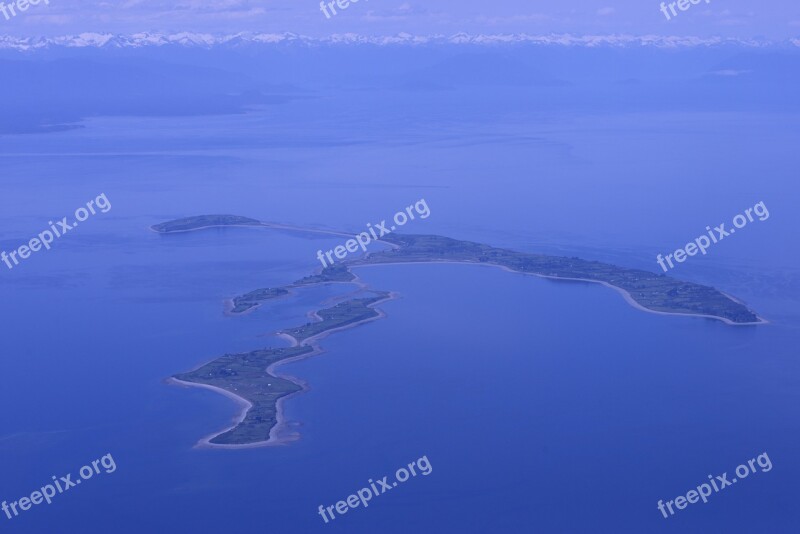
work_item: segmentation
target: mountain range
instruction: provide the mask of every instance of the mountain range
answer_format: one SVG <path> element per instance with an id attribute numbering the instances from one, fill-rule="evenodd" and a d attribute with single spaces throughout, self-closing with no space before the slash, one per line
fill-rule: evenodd
<path id="1" fill-rule="evenodd" d="M 392 36 L 368 36 L 351 33 L 337 34 L 321 38 L 310 37 L 293 33 L 258 33 L 244 32 L 222 35 L 186 32 L 172 33 L 154 33 L 142 32 L 128 35 L 119 35 L 108 33 L 85 33 L 55 37 L 26 37 L 0 36 L 0 49 L 26 51 L 58 47 L 75 48 L 134 48 L 175 46 L 209 48 L 221 46 L 230 47 L 243 47 L 259 45 L 277 45 L 298 44 L 310 46 L 353 44 L 364 44 L 384 46 L 395 45 L 487 45 L 527 44 L 569 47 L 645 47 L 667 48 L 712 47 L 735 45 L 751 48 L 800 47 L 800 38 L 783 41 L 771 41 L 759 39 L 703 38 L 689 36 L 629 35 L 590 35 L 580 36 L 568 34 L 535 35 L 525 34 L 476 34 L 457 33 L 449 36 L 440 35 L 424 36 L 402 33 Z"/>

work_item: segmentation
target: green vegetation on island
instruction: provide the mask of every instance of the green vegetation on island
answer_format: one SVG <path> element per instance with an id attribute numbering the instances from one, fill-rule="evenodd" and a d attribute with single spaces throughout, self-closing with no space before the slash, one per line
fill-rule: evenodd
<path id="1" fill-rule="evenodd" d="M 233 307 L 230 313 L 242 313 L 257 306 L 263 301 L 272 299 L 287 295 L 290 291 L 285 288 L 267 288 L 255 290 L 244 295 L 238 296 L 233 299 Z"/>
<path id="2" fill-rule="evenodd" d="M 335 264 L 325 268 L 318 274 L 307 276 L 293 283 L 292 286 L 296 287 L 333 282 L 349 282 L 354 281 L 355 277 L 344 264 Z"/>
<path id="3" fill-rule="evenodd" d="M 400 235 L 394 234 L 383 239 L 399 247 L 371 254 L 365 258 L 351 261 L 348 265 L 357 265 L 399 262 L 422 262 L 451 261 L 499 265 L 515 271 L 565 279 L 582 279 L 606 283 L 626 291 L 634 301 L 643 307 L 655 311 L 679 314 L 707 315 L 724 319 L 733 323 L 743 324 L 760 322 L 759 317 L 745 306 L 712 287 L 684 281 L 642 270 L 622 267 L 595 261 L 588 261 L 573 257 L 554 256 L 519 252 L 468 241 L 462 241 L 435 235 Z"/>
<path id="4" fill-rule="evenodd" d="M 646 309 L 673 314 L 702 315 L 722 319 L 732 324 L 755 324 L 763 321 L 747 307 L 712 287 L 682 281 L 660 274 L 571 257 L 526 253 L 434 235 L 407 235 L 391 234 L 380 239 L 397 247 L 330 266 L 319 272 L 282 287 L 256 290 L 235 298 L 233 313 L 240 313 L 258 305 L 263 301 L 286 295 L 290 289 L 334 282 L 351 282 L 356 278 L 349 267 L 408 262 L 456 262 L 497 265 L 513 271 L 567 280 L 578 279 L 605 283 L 625 291 L 634 302 Z M 276 377 L 268 372 L 267 367 L 283 360 L 311 353 L 317 348 L 311 339 L 325 333 L 377 318 L 381 315 L 373 306 L 390 297 L 388 292 L 372 291 L 373 296 L 349 300 L 316 312 L 321 320 L 278 332 L 295 338 L 297 345 L 289 348 L 264 349 L 246 353 L 228 354 L 192 372 L 174 376 L 180 380 L 219 387 L 249 401 L 253 406 L 237 426 L 211 439 L 209 443 L 223 445 L 246 445 L 260 443 L 269 439 L 271 429 L 277 424 L 277 403 L 280 398 L 302 389 L 297 383 Z M 201 216 L 165 223 L 152 227 L 158 231 L 180 231 L 224 224 L 262 224 L 255 220 L 230 216 Z"/>
<path id="5" fill-rule="evenodd" d="M 160 233 L 185 232 L 202 228 L 220 226 L 262 226 L 261 222 L 257 220 L 245 217 L 230 215 L 203 215 L 179 219 L 151 226 L 151 229 Z"/>
<path id="6" fill-rule="evenodd" d="M 333 282 L 351 282 L 356 278 L 345 265 L 338 264 L 323 269 L 319 274 L 307 276 L 287 286 L 276 288 L 269 288 L 259 289 L 233 298 L 233 306 L 229 313 L 236 314 L 243 313 L 252 309 L 258 306 L 264 301 L 274 299 L 288 294 L 291 288 Z"/>
<path id="7" fill-rule="evenodd" d="M 191 372 L 175 375 L 174 378 L 186 382 L 209 385 L 226 390 L 250 402 L 252 406 L 247 412 L 243 420 L 233 428 L 213 438 L 209 443 L 223 445 L 256 443 L 269 439 L 270 431 L 277 423 L 277 401 L 283 397 L 301 390 L 300 386 L 291 381 L 273 376 L 267 372 L 267 368 L 278 361 L 303 355 L 312 352 L 314 348 L 307 346 L 264 349 L 245 353 L 227 354 Z"/>
<path id="8" fill-rule="evenodd" d="M 481 263 L 501 266 L 517 272 L 564 279 L 578 279 L 600 282 L 619 288 L 628 293 L 633 301 L 644 308 L 658 312 L 716 317 L 737 324 L 748 324 L 761 322 L 758 316 L 744 305 L 712 287 L 680 280 L 661 274 L 573 257 L 556 256 L 521 252 L 435 235 L 406 235 L 392 234 L 381 239 L 398 247 L 392 248 L 325 268 L 318 274 L 308 276 L 286 287 L 287 288 L 332 282 L 347 282 L 356 278 L 348 268 L 352 266 L 410 262 L 447 262 Z"/>
<path id="9" fill-rule="evenodd" d="M 378 317 L 379 313 L 370 306 L 390 297 L 390 293 L 374 291 L 375 297 L 369 298 L 355 299 L 340 303 L 333 307 L 318 311 L 317 315 L 322 318 L 322 322 L 308 323 L 301 327 L 285 330 L 279 333 L 289 335 L 301 342 L 330 330 L 343 327 L 366 320 Z"/>
<path id="10" fill-rule="evenodd" d="M 737 324 L 748 324 L 762 322 L 756 314 L 744 305 L 712 287 L 680 280 L 661 274 L 572 257 L 555 256 L 520 252 L 468 241 L 463 241 L 436 235 L 409 235 L 391 234 L 380 239 L 398 247 L 370 254 L 365 257 L 333 265 L 282 288 L 257 290 L 234 299 L 234 314 L 248 310 L 262 301 L 282 295 L 290 288 L 330 282 L 347 282 L 355 279 L 348 266 L 397 262 L 429 262 L 446 261 L 493 264 L 519 272 L 565 279 L 581 279 L 605 283 L 623 290 L 640 306 L 653 311 L 678 314 L 711 316 Z M 258 220 L 230 215 L 205 215 L 176 220 L 153 226 L 154 230 L 165 233 L 183 231 L 210 226 L 239 225 L 263 225 Z"/>
<path id="11" fill-rule="evenodd" d="M 323 320 L 285 331 L 279 333 L 293 336 L 299 344 L 293 347 L 264 349 L 243 353 L 225 355 L 191 372 L 174 375 L 175 379 L 185 382 L 208 385 L 223 389 L 251 403 L 252 407 L 246 413 L 244 419 L 233 428 L 212 438 L 209 442 L 214 445 L 246 445 L 264 442 L 269 439 L 271 430 L 277 423 L 277 403 L 280 398 L 302 390 L 298 384 L 275 376 L 267 370 L 270 366 L 283 360 L 309 354 L 315 350 L 315 346 L 307 341 L 311 337 L 379 317 L 379 313 L 370 307 L 391 296 L 386 292 L 371 292 L 376 296 L 349 300 L 316 312 Z"/>

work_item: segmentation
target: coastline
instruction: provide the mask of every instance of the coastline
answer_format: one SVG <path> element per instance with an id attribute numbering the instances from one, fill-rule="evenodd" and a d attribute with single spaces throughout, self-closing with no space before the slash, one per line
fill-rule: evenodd
<path id="1" fill-rule="evenodd" d="M 205 229 L 214 228 L 230 228 L 234 227 L 239 228 L 260 228 L 263 224 L 251 224 L 247 225 L 243 224 L 236 225 L 232 224 L 218 224 L 214 225 L 210 225 L 182 230 L 160 231 L 155 229 L 153 224 L 148 229 L 153 232 L 161 235 L 165 235 L 181 233 L 186 233 Z"/>
<path id="2" fill-rule="evenodd" d="M 444 261 L 432 260 L 430 261 L 396 262 L 386 262 L 370 264 L 365 264 L 342 262 L 349 268 L 382 265 L 420 264 L 441 263 L 463 264 L 478 265 L 488 265 L 500 268 L 509 272 L 540 277 L 546 279 L 598 283 L 618 291 L 629 304 L 638 310 L 654 314 L 708 318 L 721 321 L 729 326 L 753 326 L 769 324 L 767 320 L 753 312 L 759 320 L 743 323 L 734 322 L 721 316 L 693 313 L 667 312 L 650 309 L 638 303 L 627 290 L 603 281 L 588 279 L 562 277 L 516 271 L 505 266 L 495 264 L 470 261 L 442 260 Z M 243 225 L 212 225 L 171 232 L 159 232 L 150 227 L 151 231 L 164 234 L 186 232 L 215 227 L 262 227 L 301 232 L 353 237 L 351 234 L 339 231 L 300 227 L 296 226 L 259 221 L 259 224 Z M 399 249 L 401 246 L 377 238 L 376 242 L 384 243 L 393 249 Z M 717 290 L 730 300 L 746 307 L 740 300 L 732 297 L 724 292 Z M 259 304 L 243 313 L 247 313 L 260 306 Z M 368 258 L 371 253 L 367 253 L 363 258 Z"/>
<path id="3" fill-rule="evenodd" d="M 389 292 L 387 296 L 369 305 L 377 312 L 376 316 L 321 332 L 301 341 L 287 333 L 279 332 L 274 335 L 289 341 L 289 347 L 308 346 L 312 348 L 311 352 L 281 360 L 270 365 L 265 371 L 271 375 L 291 382 L 299 386 L 300 390 L 280 398 L 276 402 L 276 425 L 271 429 L 268 440 L 245 444 L 215 444 L 210 441 L 235 427 L 244 420 L 248 411 L 252 408 L 252 403 L 228 390 L 211 385 L 182 381 L 173 377 L 169 378 L 166 382 L 187 387 L 200 387 L 217 392 L 235 401 L 242 409 L 230 427 L 206 436 L 194 446 L 200 448 L 242 449 L 284 445 L 301 439 L 299 434 L 288 434 L 289 428 L 285 413 L 284 402 L 292 397 L 309 391 L 310 387 L 303 379 L 287 374 L 280 374 L 277 369 L 282 365 L 316 356 L 325 352 L 319 344 L 321 340 L 334 333 L 354 328 L 366 323 L 388 317 L 384 311 L 375 307 L 385 302 L 399 298 L 399 293 Z M 385 265 L 422 264 L 453 264 L 486 266 L 500 269 L 507 272 L 557 281 L 574 281 L 600 284 L 619 292 L 628 304 L 638 310 L 653 314 L 689 317 L 702 317 L 721 321 L 732 326 L 753 326 L 769 323 L 759 316 L 760 322 L 736 323 L 722 317 L 704 314 L 665 312 L 649 309 L 636 302 L 627 290 L 603 281 L 579 278 L 569 278 L 517 271 L 502 265 L 469 261 L 433 260 L 431 261 L 393 262 L 372 263 L 348 265 L 351 270 L 363 267 L 377 267 Z M 354 272 L 355 278 L 350 282 L 321 282 L 320 284 L 335 283 L 354 284 L 360 287 L 356 292 L 369 288 Z M 313 310 L 307 315 L 318 322 L 324 320 L 317 314 L 318 310 Z M 261 306 L 260 304 L 245 312 L 229 315 L 233 316 L 246 314 Z M 231 304 L 233 299 L 227 299 Z"/>
<path id="4" fill-rule="evenodd" d="M 314 233 L 328 235 L 333 235 L 352 239 L 358 235 L 340 231 L 296 226 L 277 223 L 271 223 L 259 220 L 258 224 L 223 224 L 209 225 L 182 230 L 160 231 L 155 229 L 153 224 L 147 228 L 153 232 L 158 234 L 165 235 L 176 233 L 184 233 L 202 230 L 212 228 L 224 228 L 228 227 L 245 228 L 266 228 L 307 233 Z M 400 249 L 399 245 L 378 238 L 374 241 L 388 245 L 391 249 Z"/>
<path id="5" fill-rule="evenodd" d="M 387 262 L 349 265 L 348 268 L 373 267 L 384 265 L 425 264 L 447 264 L 480 265 L 498 268 L 508 272 L 552 280 L 597 283 L 620 292 L 627 303 L 638 310 L 654 314 L 687 317 L 697 317 L 715 319 L 732 326 L 753 326 L 769 324 L 767 320 L 757 315 L 759 322 L 737 323 L 723 317 L 705 314 L 689 313 L 667 312 L 650 309 L 638 303 L 627 290 L 603 281 L 589 279 L 552 276 L 535 273 L 528 273 L 514 270 L 502 265 L 487 263 L 467 261 L 441 260 L 433 260 L 431 261 L 396 262 Z M 736 303 L 744 304 L 740 301 L 732 298 Z M 727 297 L 731 298 L 728 294 L 719 291 Z"/>
<path id="6" fill-rule="evenodd" d="M 263 303 L 269 301 L 274 301 L 288 298 L 296 295 L 294 290 L 296 286 L 282 286 L 288 290 L 286 294 L 262 300 L 258 302 L 246 310 L 241 312 L 234 312 L 235 304 L 234 300 L 236 297 L 227 298 L 223 300 L 223 311 L 224 315 L 232 317 L 243 316 L 251 313 L 262 306 Z"/>
<path id="7" fill-rule="evenodd" d="M 289 340 L 290 347 L 307 346 L 313 348 L 311 352 L 277 361 L 268 366 L 265 371 L 275 377 L 290 381 L 300 387 L 300 390 L 280 398 L 276 402 L 276 423 L 270 430 L 269 438 L 263 441 L 244 444 L 214 444 L 211 440 L 233 429 L 242 422 L 253 405 L 250 401 L 226 389 L 206 384 L 185 381 L 172 377 L 166 379 L 167 384 L 188 387 L 198 387 L 217 392 L 235 401 L 241 408 L 232 425 L 222 430 L 203 437 L 194 448 L 223 449 L 246 449 L 285 445 L 300 439 L 300 434 L 288 434 L 289 426 L 285 413 L 284 401 L 310 390 L 307 382 L 291 375 L 278 373 L 277 368 L 282 365 L 313 357 L 324 353 L 318 342 L 333 333 L 346 330 L 387 317 L 387 313 L 374 307 L 399 297 L 399 293 L 389 292 L 388 296 L 367 306 L 377 312 L 376 316 L 324 331 L 305 339 L 301 342 L 289 334 L 279 332 L 274 335 Z M 341 283 L 355 283 L 363 288 L 367 286 L 357 277 L 354 281 Z M 317 315 L 317 309 L 308 314 L 319 322 L 323 319 Z M 194 369 L 202 367 L 204 363 Z"/>
<path id="8" fill-rule="evenodd" d="M 358 285 L 360 289 L 355 292 L 368 288 L 368 286 L 361 281 L 354 275 L 355 279 L 348 281 L 333 281 L 317 282 L 312 284 L 298 285 L 293 284 L 282 287 L 288 290 L 288 294 L 259 301 L 259 302 L 247 310 L 242 312 L 233 312 L 234 307 L 233 298 L 224 299 L 223 306 L 225 315 L 232 317 L 246 315 L 261 307 L 264 303 L 284 299 L 296 295 L 296 290 L 308 287 L 313 287 L 317 285 L 340 284 L 353 284 Z"/>
<path id="9" fill-rule="evenodd" d="M 284 332 L 276 332 L 272 335 L 286 339 L 290 347 L 306 346 L 313 349 L 307 353 L 273 362 L 265 370 L 267 374 L 296 384 L 301 389 L 275 400 L 275 425 L 270 429 L 268 438 L 262 441 L 243 444 L 215 444 L 210 441 L 235 428 L 244 421 L 253 404 L 248 400 L 227 389 L 207 384 L 183 381 L 174 377 L 167 379 L 168 384 L 190 387 L 200 387 L 214 391 L 234 400 L 241 409 L 231 426 L 202 438 L 194 447 L 201 448 L 241 449 L 283 445 L 300 439 L 300 434 L 296 432 L 290 433 L 290 424 L 286 419 L 284 402 L 296 395 L 309 391 L 309 385 L 301 379 L 287 374 L 280 374 L 278 368 L 282 365 L 319 355 L 325 352 L 318 343 L 331 334 L 356 327 L 369 322 L 385 318 L 387 314 L 376 306 L 399 297 L 396 292 L 379 292 L 387 295 L 367 306 L 376 312 L 375 316 L 320 332 L 302 340 Z M 368 252 L 361 258 L 340 262 L 353 276 L 352 280 L 344 281 L 316 282 L 298 286 L 293 283 L 284 287 L 289 291 L 286 295 L 261 301 L 242 312 L 234 312 L 234 297 L 223 300 L 224 314 L 228 316 L 245 315 L 262 306 L 264 302 L 294 295 L 297 288 L 336 283 L 353 284 L 359 288 L 350 295 L 371 289 L 354 271 L 358 268 L 388 265 L 424 264 L 448 264 L 481 265 L 498 268 L 511 273 L 534 276 L 548 280 L 596 283 L 618 291 L 627 303 L 635 309 L 653 314 L 714 319 L 732 326 L 752 326 L 768 324 L 766 320 L 754 313 L 758 320 L 739 324 L 724 317 L 709 314 L 662 311 L 651 309 L 637 302 L 627 290 L 602 280 L 556 276 L 516 270 L 501 264 L 464 260 L 451 260 L 393 261 L 368 263 L 372 252 Z M 301 232 L 353 237 L 346 233 L 261 222 L 260 224 L 237 225 L 212 225 L 171 232 L 160 232 L 151 228 L 155 233 L 180 233 L 216 227 L 233 227 L 270 228 Z M 316 309 L 307 314 L 313 323 L 324 321 Z M 382 243 L 393 249 L 402 248 L 398 245 L 378 239 Z M 720 291 L 727 298 L 745 307 L 744 303 Z"/>
<path id="10" fill-rule="evenodd" d="M 254 446 L 267 446 L 269 442 L 262 442 L 255 444 L 239 445 L 211 444 L 210 440 L 234 428 L 243 421 L 247 413 L 252 407 L 252 403 L 245 399 L 228 390 L 207 384 L 183 381 L 174 377 L 169 377 L 164 381 L 169 385 L 194 388 L 200 388 L 210 390 L 222 395 L 232 400 L 241 407 L 240 413 L 234 418 L 234 422 L 232 426 L 216 433 L 211 434 L 202 438 L 195 444 L 194 448 L 251 448 Z M 274 442 L 269 445 L 277 445 L 282 443 Z"/>

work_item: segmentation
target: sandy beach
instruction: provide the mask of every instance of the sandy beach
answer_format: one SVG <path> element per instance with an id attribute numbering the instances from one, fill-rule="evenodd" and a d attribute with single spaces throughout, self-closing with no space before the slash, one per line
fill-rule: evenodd
<path id="1" fill-rule="evenodd" d="M 317 343 L 332 333 L 343 331 L 373 321 L 385 318 L 386 313 L 376 308 L 377 316 L 325 331 L 305 339 L 302 343 L 292 336 L 285 333 L 277 333 L 276 336 L 287 340 L 290 347 L 295 347 L 300 345 L 312 347 L 312 352 L 281 360 L 270 365 L 266 370 L 268 374 L 294 383 L 302 389 L 276 400 L 276 417 L 277 423 L 270 431 L 269 439 L 263 441 L 240 445 L 234 444 L 215 444 L 211 442 L 214 438 L 231 430 L 243 421 L 247 413 L 252 407 L 252 403 L 228 390 L 210 385 L 184 381 L 171 377 L 165 381 L 169 384 L 187 387 L 198 387 L 217 392 L 235 401 L 241 408 L 239 414 L 235 417 L 231 426 L 202 438 L 194 447 L 201 448 L 238 449 L 266 447 L 285 445 L 299 439 L 299 434 L 290 432 L 289 423 L 285 418 L 284 402 L 295 396 L 310 391 L 309 385 L 303 380 L 288 374 L 279 374 L 276 369 L 282 365 L 319 355 L 325 352 Z M 373 308 L 380 304 L 398 297 L 398 293 L 390 293 L 387 297 L 373 303 L 368 307 Z M 317 323 L 323 320 L 315 310 L 307 315 Z M 358 285 L 362 288 L 367 287 L 357 276 L 351 283 Z M 202 367 L 205 363 L 194 369 Z"/>
<path id="2" fill-rule="evenodd" d="M 451 264 L 486 265 L 500 268 L 509 272 L 555 280 L 576 281 L 598 283 L 618 291 L 629 304 L 640 311 L 662 315 L 687 316 L 707 318 L 718 320 L 732 326 L 748 326 L 768 324 L 766 320 L 758 316 L 758 321 L 743 323 L 736 323 L 725 318 L 712 315 L 688 313 L 666 312 L 649 309 L 636 302 L 630 294 L 623 289 L 603 281 L 589 279 L 560 277 L 516 271 L 505 266 L 467 261 L 437 261 L 402 262 L 389 262 L 377 264 L 369 264 L 351 265 L 350 268 L 368 267 L 384 265 L 421 264 L 438 263 Z M 233 226 L 257 228 L 262 227 L 302 232 L 306 232 L 351 237 L 352 235 L 344 232 L 301 227 L 289 225 L 261 222 L 261 225 L 219 225 L 199 227 L 194 229 L 179 231 L 174 233 L 198 230 L 215 227 Z M 377 241 L 388 245 L 394 249 L 399 249 L 398 245 L 378 239 Z M 725 293 L 720 291 L 725 296 L 735 302 L 744 305 L 740 300 L 736 299 Z M 150 227 L 153 232 L 162 233 L 157 231 Z"/>
<path id="3" fill-rule="evenodd" d="M 635 301 L 630 293 L 619 287 L 602 281 L 589 279 L 551 276 L 534 273 L 528 273 L 511 269 L 505 266 L 487 263 L 445 260 L 445 261 L 388 262 L 382 263 L 351 265 L 351 269 L 366 267 L 374 267 L 384 265 L 427 264 L 451 264 L 478 265 L 498 268 L 505 271 L 513 273 L 560 281 L 576 281 L 594 283 L 600 284 L 617 291 L 621 294 L 628 304 L 641 311 L 661 315 L 667 315 L 687 317 L 697 317 L 708 318 L 718 320 L 732 326 L 748 326 L 768 324 L 765 319 L 758 317 L 759 321 L 744 323 L 736 323 L 725 318 L 717 316 L 704 314 L 669 312 L 658 311 L 647 308 Z M 744 305 L 741 301 L 737 300 L 722 292 L 721 293 L 735 302 Z"/>
<path id="4" fill-rule="evenodd" d="M 319 355 L 325 351 L 317 343 L 332 333 L 353 328 L 366 323 L 387 317 L 384 311 L 376 308 L 377 316 L 336 328 L 324 331 L 301 342 L 287 333 L 279 332 L 276 336 L 287 340 L 291 348 L 300 345 L 310 346 L 313 350 L 309 353 L 279 361 L 270 365 L 265 371 L 271 375 L 295 383 L 301 390 L 281 398 L 276 403 L 276 416 L 277 424 L 271 429 L 269 439 L 261 442 L 241 445 L 224 445 L 210 443 L 214 438 L 234 428 L 243 421 L 252 405 L 249 401 L 227 390 L 210 385 L 186 382 L 173 378 L 168 379 L 167 383 L 189 387 L 200 387 L 214 391 L 234 400 L 243 409 L 234 420 L 232 426 L 208 436 L 198 442 L 197 447 L 229 449 L 251 448 L 283 445 L 299 439 L 299 434 L 290 432 L 289 425 L 286 420 L 283 406 L 285 401 L 310 389 L 307 383 L 298 377 L 278 373 L 277 369 L 282 365 Z M 747 326 L 767 324 L 766 320 L 758 316 L 759 322 L 736 323 L 725 318 L 713 315 L 659 311 L 650 309 L 638 303 L 626 290 L 603 281 L 579 278 L 569 278 L 517 271 L 502 265 L 469 261 L 433 260 L 432 261 L 392 262 L 365 264 L 348 264 L 350 270 L 366 267 L 378 267 L 386 265 L 427 264 L 456 264 L 494 267 L 508 272 L 558 281 L 574 281 L 600 284 L 619 292 L 628 304 L 640 311 L 660 315 L 707 318 L 721 321 L 732 326 Z M 238 225 L 244 227 L 257 228 L 261 227 L 344 236 L 351 236 L 346 233 L 261 222 L 261 225 Z M 234 302 L 232 298 L 224 301 L 224 314 L 231 316 L 247 314 L 262 306 L 262 302 L 244 312 L 233 313 Z M 335 283 L 356 285 L 359 289 L 347 297 L 370 288 L 354 273 L 355 279 L 344 282 L 322 282 L 321 284 Z M 382 303 L 397 298 L 398 294 L 392 292 L 385 298 L 368 306 L 372 308 Z M 321 322 L 322 318 L 318 314 L 318 309 L 308 313 L 308 317 L 314 322 Z M 215 225 L 185 231 L 191 231 L 225 225 Z M 744 304 L 726 294 L 724 295 L 737 303 Z M 291 291 L 278 299 L 290 296 L 295 293 Z M 397 249 L 397 245 L 380 241 Z M 291 285 L 286 288 L 300 287 Z M 337 300 L 345 297 L 336 297 Z"/>

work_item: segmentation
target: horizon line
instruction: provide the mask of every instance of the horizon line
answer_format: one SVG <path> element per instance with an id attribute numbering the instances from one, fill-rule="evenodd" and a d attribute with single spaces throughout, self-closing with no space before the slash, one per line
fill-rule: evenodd
<path id="1" fill-rule="evenodd" d="M 0 49 L 35 50 L 52 46 L 72 48 L 135 47 L 176 45 L 212 48 L 216 46 L 242 44 L 263 45 L 291 43 L 313 45 L 408 45 L 412 46 L 433 45 L 529 45 L 579 47 L 612 47 L 635 46 L 665 48 L 682 48 L 733 45 L 755 48 L 787 46 L 800 48 L 800 38 L 790 38 L 779 40 L 760 38 L 714 37 L 702 37 L 687 35 L 627 34 L 623 33 L 593 34 L 551 33 L 547 34 L 512 33 L 466 33 L 417 35 L 401 31 L 393 35 L 370 35 L 351 32 L 345 33 L 335 33 L 322 37 L 314 37 L 292 32 L 273 33 L 269 32 L 243 31 L 232 33 L 216 33 L 185 31 L 172 32 L 164 31 L 140 31 L 131 33 L 85 32 L 55 36 L 28 36 L 0 35 Z"/>

